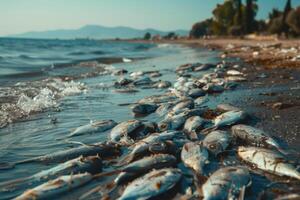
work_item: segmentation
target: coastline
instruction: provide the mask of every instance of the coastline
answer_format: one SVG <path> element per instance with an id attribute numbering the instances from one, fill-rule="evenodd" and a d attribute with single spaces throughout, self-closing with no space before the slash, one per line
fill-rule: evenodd
<path id="1" fill-rule="evenodd" d="M 190 46 L 194 48 L 207 48 L 212 50 L 217 49 L 224 53 L 219 55 L 224 58 L 235 58 L 239 59 L 235 64 L 241 65 L 242 72 L 246 74 L 246 81 L 241 83 L 241 87 L 237 89 L 236 93 L 242 93 L 241 98 L 236 98 L 233 104 L 244 109 L 258 119 L 255 126 L 268 132 L 272 135 L 287 143 L 286 145 L 297 152 L 300 151 L 299 143 L 300 141 L 300 128 L 299 123 L 300 117 L 300 57 L 295 59 L 296 56 L 300 56 L 300 49 L 296 47 L 300 47 L 300 40 L 280 40 L 276 41 L 272 40 L 223 39 L 215 39 L 213 40 L 189 40 L 167 41 L 168 42 L 181 44 Z M 225 96 L 224 98 L 231 98 Z"/>

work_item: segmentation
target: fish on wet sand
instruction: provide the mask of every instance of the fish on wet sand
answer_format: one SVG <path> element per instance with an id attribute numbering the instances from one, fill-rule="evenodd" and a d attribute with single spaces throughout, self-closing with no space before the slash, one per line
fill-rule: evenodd
<path id="1" fill-rule="evenodd" d="M 129 120 L 120 123 L 113 128 L 110 133 L 110 138 L 112 142 L 121 142 L 119 141 L 124 140 L 128 141 L 139 135 L 138 134 L 144 129 L 144 126 L 142 122 L 138 120 Z"/>
<path id="2" fill-rule="evenodd" d="M 229 111 L 222 114 L 216 117 L 213 121 L 214 125 L 213 124 L 213 128 L 218 128 L 226 126 L 229 126 L 240 122 L 246 119 L 247 116 L 245 112 L 240 110 L 232 110 L 234 111 Z"/>
<path id="3" fill-rule="evenodd" d="M 98 121 L 92 122 L 86 125 L 81 126 L 73 130 L 68 136 L 69 137 L 77 136 L 86 134 L 91 133 L 100 133 L 108 130 L 111 129 L 117 125 L 117 123 L 113 120 L 100 120 L 102 121 Z"/>
<path id="4" fill-rule="evenodd" d="M 242 190 L 251 184 L 251 178 L 249 172 L 246 168 L 237 166 L 238 167 L 228 167 L 222 168 L 213 173 L 203 185 L 202 188 L 202 195 L 204 200 L 227 199 L 237 199 L 237 198 Z"/>
<path id="5" fill-rule="evenodd" d="M 145 199 L 149 199 L 153 197 L 155 197 L 164 193 L 168 191 L 173 188 L 180 179 L 181 177 L 181 172 L 179 169 L 171 168 L 164 168 L 166 169 L 154 170 L 147 174 L 133 181 L 127 186 L 122 194 L 118 199 L 119 200 Z"/>
<path id="6" fill-rule="evenodd" d="M 276 148 L 280 150 L 281 148 L 279 144 L 267 133 L 262 130 L 256 128 L 251 126 L 240 124 L 239 124 L 231 127 L 232 133 L 232 135 L 248 143 L 258 146 L 271 146 Z"/>
<path id="7" fill-rule="evenodd" d="M 197 174 L 198 175 L 202 175 L 203 173 L 203 166 L 209 162 L 209 155 L 207 149 L 201 144 L 194 142 L 189 142 L 184 145 L 181 152 L 181 160 L 183 161 L 184 165 L 194 170 Z"/>
<path id="8" fill-rule="evenodd" d="M 16 184 L 18 184 L 26 182 L 30 183 L 43 181 L 52 179 L 62 175 L 75 174 L 87 172 L 94 174 L 102 171 L 102 161 L 98 156 L 94 156 L 84 157 L 80 156 L 80 157 L 73 159 L 63 163 L 59 164 L 56 166 L 39 172 L 29 177 L 25 178 L 18 179 L 1 183 L 0 182 L 0 187 L 3 187 L 13 185 L 15 188 Z"/>
<path id="9" fill-rule="evenodd" d="M 16 200 L 29 200 L 44 199 L 55 198 L 55 196 L 68 192 L 91 181 L 94 177 L 89 173 L 84 173 L 82 174 L 70 175 L 62 176 L 58 178 L 45 183 L 34 188 L 26 191 L 22 194 L 19 196 L 14 199 Z"/>
<path id="10" fill-rule="evenodd" d="M 228 133 L 225 131 L 216 130 L 211 132 L 207 135 L 206 136 L 203 141 L 203 145 L 214 155 L 216 156 L 226 150 L 227 146 L 228 147 L 232 140 L 232 136 Z"/>
<path id="11" fill-rule="evenodd" d="M 136 114 L 149 114 L 155 112 L 158 107 L 156 104 L 137 104 L 132 107 L 132 112 Z"/>
<path id="12" fill-rule="evenodd" d="M 248 163 L 252 166 L 256 168 L 276 175 L 289 177 L 294 178 L 300 180 L 300 174 L 296 168 L 288 161 L 287 161 L 285 156 L 278 152 L 274 150 L 267 149 L 258 147 L 246 147 L 240 146 L 238 149 L 238 156 L 243 160 Z"/>

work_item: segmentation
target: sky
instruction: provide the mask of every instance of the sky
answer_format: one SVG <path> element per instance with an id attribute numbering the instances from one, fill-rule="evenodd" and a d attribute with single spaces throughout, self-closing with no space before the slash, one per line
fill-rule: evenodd
<path id="1" fill-rule="evenodd" d="M 221 3 L 225 0 L 0 0 L 0 36 L 31 31 L 39 31 L 61 29 L 76 29 L 88 24 L 110 26 L 127 26 L 141 29 L 150 28 L 154 28 L 167 31 L 179 29 L 184 29 L 189 30 L 193 23 L 211 17 L 211 12 L 217 3 Z M 274 8 L 283 9 L 285 4 L 286 0 L 258 0 L 259 8 L 258 19 L 263 19 L 267 17 L 269 12 Z M 300 0 L 292 0 L 293 6 L 300 6 Z"/>

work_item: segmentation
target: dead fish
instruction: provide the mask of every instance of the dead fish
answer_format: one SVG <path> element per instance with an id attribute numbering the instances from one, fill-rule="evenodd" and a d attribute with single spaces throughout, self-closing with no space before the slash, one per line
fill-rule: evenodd
<path id="1" fill-rule="evenodd" d="M 159 107 L 155 104 L 136 104 L 138 105 L 134 105 L 132 108 L 132 112 L 136 114 L 149 114 L 153 112 L 155 112 L 155 110 Z"/>
<path id="2" fill-rule="evenodd" d="M 186 110 L 178 114 L 173 116 L 168 114 L 165 119 L 158 123 L 158 127 L 160 131 L 173 130 L 177 130 L 182 127 L 188 118 L 192 116 L 201 115 L 205 112 L 204 111 L 203 109 L 193 109 L 189 110 Z"/>
<path id="3" fill-rule="evenodd" d="M 133 80 L 125 78 L 121 78 L 121 79 L 114 83 L 114 85 L 118 87 L 119 86 L 124 86 L 128 85 L 133 82 Z"/>
<path id="4" fill-rule="evenodd" d="M 171 140 L 182 137 L 182 133 L 178 131 L 170 131 L 172 132 L 154 133 L 147 137 L 143 139 L 131 146 L 132 150 L 129 155 L 124 158 L 121 162 L 122 163 L 126 162 L 126 163 L 130 162 L 136 158 L 137 157 L 145 155 L 148 151 L 149 153 L 149 149 L 153 144 L 160 143 L 164 142 L 168 140 Z"/>
<path id="5" fill-rule="evenodd" d="M 239 124 L 240 125 L 235 125 L 231 128 L 233 136 L 234 136 L 248 143 L 250 143 L 259 146 L 270 146 L 274 147 L 280 151 L 281 151 L 281 148 L 279 144 L 268 134 L 261 130 L 247 125 Z"/>
<path id="6" fill-rule="evenodd" d="M 217 106 L 217 110 L 221 111 L 221 112 L 236 111 L 242 110 L 240 108 L 233 106 L 229 104 L 220 104 L 218 105 Z"/>
<path id="7" fill-rule="evenodd" d="M 89 182 L 93 179 L 93 176 L 89 173 L 84 173 L 82 174 L 70 175 L 62 176 L 54 180 L 52 180 L 36 187 L 32 189 L 26 191 L 22 194 L 14 199 L 17 200 L 26 200 L 45 199 L 53 198 L 57 195 L 60 195 L 67 192 L 71 191 L 73 189 L 83 185 Z"/>
<path id="8" fill-rule="evenodd" d="M 213 131 L 208 134 L 204 139 L 203 141 L 203 145 L 214 155 L 217 156 L 218 154 L 223 152 L 229 145 L 232 139 L 231 135 L 224 131 L 216 130 L 218 131 Z"/>
<path id="9" fill-rule="evenodd" d="M 175 105 L 172 103 L 164 103 L 162 104 L 157 108 L 156 113 L 160 116 L 166 115 L 173 107 Z"/>
<path id="10" fill-rule="evenodd" d="M 110 133 L 110 137 L 111 141 L 115 142 L 119 142 L 124 139 L 127 141 L 132 139 L 134 137 L 142 130 L 143 130 L 144 126 L 142 122 L 138 120 L 129 120 L 120 123 L 113 128 Z"/>
<path id="11" fill-rule="evenodd" d="M 157 104 L 161 103 L 172 102 L 177 100 L 176 94 L 175 96 L 174 94 L 169 92 L 170 93 L 167 93 L 159 95 L 151 95 L 153 96 L 146 97 L 138 101 L 137 103 L 157 103 Z"/>
<path id="12" fill-rule="evenodd" d="M 92 122 L 86 125 L 81 126 L 77 128 L 68 135 L 68 137 L 70 137 L 82 135 L 90 133 L 98 133 L 106 131 L 110 129 L 111 129 L 117 125 L 117 123 L 113 120 L 100 120 L 102 121 L 98 121 Z"/>
<path id="13" fill-rule="evenodd" d="M 245 75 L 241 72 L 236 70 L 229 70 L 225 73 L 228 75 L 235 76 L 242 76 Z"/>
<path id="14" fill-rule="evenodd" d="M 199 97 L 194 100 L 195 105 L 200 106 L 205 103 L 209 101 L 207 96 L 203 96 L 205 97 Z"/>
<path id="15" fill-rule="evenodd" d="M 224 87 L 220 85 L 218 85 L 211 83 L 209 83 L 205 85 L 202 89 L 207 92 L 210 93 L 219 93 L 224 91 Z"/>
<path id="16" fill-rule="evenodd" d="M 213 173 L 203 185 L 202 188 L 202 195 L 204 200 L 223 199 L 237 199 L 237 198 L 242 190 L 251 184 L 251 178 L 249 172 L 246 168 L 242 167 L 226 167 L 220 169 Z"/>
<path id="17" fill-rule="evenodd" d="M 208 70 L 208 69 L 216 67 L 216 65 L 214 64 L 207 63 L 205 64 L 199 65 L 194 68 L 194 71 L 198 72 L 199 71 Z"/>
<path id="18" fill-rule="evenodd" d="M 168 88 L 172 86 L 172 83 L 168 81 L 160 81 L 156 83 L 153 85 L 155 88 L 163 89 L 164 88 Z"/>
<path id="19" fill-rule="evenodd" d="M 192 98 L 196 98 L 204 96 L 206 94 L 203 90 L 199 89 L 192 89 L 188 92 L 188 96 Z"/>
<path id="20" fill-rule="evenodd" d="M 158 169 L 170 167 L 174 166 L 176 164 L 177 160 L 173 155 L 163 154 L 156 154 L 156 155 L 145 157 L 129 164 L 122 169 L 122 173 L 117 176 L 114 181 L 114 183 L 118 185 L 126 180 L 136 177 L 141 174 L 149 171 L 153 169 Z"/>
<path id="21" fill-rule="evenodd" d="M 194 107 L 194 101 L 191 99 L 185 99 L 175 105 L 172 109 L 171 111 L 175 114 L 178 114 L 183 111 L 187 109 L 193 109 Z"/>
<path id="22" fill-rule="evenodd" d="M 196 172 L 197 175 L 202 175 L 203 173 L 203 166 L 209 162 L 209 156 L 208 152 L 206 148 L 200 144 L 195 142 L 189 142 L 184 145 L 181 152 L 181 159 L 186 167 L 188 167 L 192 169 Z"/>
<path id="23" fill-rule="evenodd" d="M 233 111 L 229 111 L 222 114 L 218 116 L 213 120 L 214 126 L 215 127 L 219 128 L 220 127 L 229 126 L 237 123 L 245 119 L 246 117 L 246 113 L 243 111 L 237 110 L 239 111 L 234 110 Z"/>
<path id="24" fill-rule="evenodd" d="M 188 132 L 196 131 L 200 128 L 201 128 L 204 123 L 205 123 L 204 119 L 198 116 L 193 116 L 189 118 L 188 118 L 185 123 L 184 126 L 184 130 Z"/>
<path id="25" fill-rule="evenodd" d="M 47 163 L 56 162 L 62 162 L 82 156 L 86 157 L 87 156 L 93 156 L 98 155 L 102 158 L 105 158 L 117 155 L 121 152 L 120 151 L 119 147 L 114 144 L 110 143 L 97 143 L 90 145 L 86 145 L 61 151 L 55 152 L 54 153 L 36 157 L 23 160 L 12 163 L 0 163 L 0 169 L 9 169 L 14 168 L 15 165 L 24 164 L 22 163 L 39 162 L 43 162 Z"/>
<path id="26" fill-rule="evenodd" d="M 153 84 L 153 81 L 148 77 L 138 77 L 138 79 L 134 81 L 133 82 L 134 85 L 136 86 L 140 86 Z"/>
<path id="27" fill-rule="evenodd" d="M 144 199 L 149 199 L 153 197 L 157 196 L 169 190 L 174 187 L 181 177 L 181 173 L 179 169 L 169 168 L 164 168 L 166 169 L 155 170 L 145 175 L 144 176 L 133 181 L 126 187 L 123 193 L 118 200 Z"/>
<path id="28" fill-rule="evenodd" d="M 225 78 L 226 81 L 241 82 L 248 80 L 244 77 L 238 76 L 229 76 Z"/>
<path id="29" fill-rule="evenodd" d="M 60 164 L 56 166 L 46 170 L 44 170 L 33 175 L 29 177 L 14 180 L 5 182 L 0 184 L 1 187 L 5 187 L 9 186 L 18 184 L 26 182 L 31 182 L 29 183 L 43 181 L 55 178 L 62 175 L 71 174 L 75 174 L 87 172 L 94 174 L 100 172 L 102 168 L 102 161 L 98 156 L 94 156 L 84 157 L 80 156 L 79 158 L 76 158 Z"/>
<path id="30" fill-rule="evenodd" d="M 241 159 L 249 163 L 253 166 L 264 171 L 277 175 L 281 176 L 285 176 L 293 178 L 300 180 L 300 174 L 294 166 L 288 162 L 285 158 L 285 156 L 278 152 L 268 149 L 261 148 L 257 147 L 242 147 L 242 146 L 238 148 L 238 154 Z"/>

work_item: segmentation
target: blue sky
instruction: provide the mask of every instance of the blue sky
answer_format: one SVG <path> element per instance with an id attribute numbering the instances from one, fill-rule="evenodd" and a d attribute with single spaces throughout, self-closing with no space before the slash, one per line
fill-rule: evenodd
<path id="1" fill-rule="evenodd" d="M 96 24 L 108 26 L 116 26 L 121 25 L 144 29 L 145 28 L 155 28 L 163 30 L 189 29 L 194 22 L 202 20 L 211 16 L 211 12 L 217 3 L 222 3 L 224 0 L 0 0 L 0 36 L 31 31 L 40 31 L 45 30 L 78 28 L 87 24 Z M 260 11 L 259 9 L 258 18 L 266 18 L 270 10 L 275 7 L 283 10 L 286 0 L 258 0 Z M 292 0 L 294 6 L 300 5 L 300 0 Z"/>

